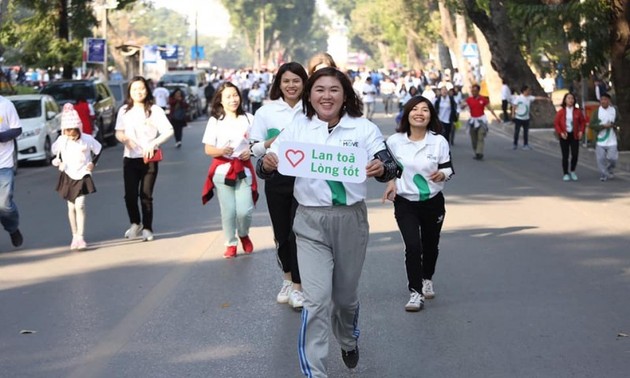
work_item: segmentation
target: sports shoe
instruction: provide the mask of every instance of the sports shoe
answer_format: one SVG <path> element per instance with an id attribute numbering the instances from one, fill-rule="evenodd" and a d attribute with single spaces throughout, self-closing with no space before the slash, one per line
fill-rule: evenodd
<path id="1" fill-rule="evenodd" d="M 576 181 L 578 180 L 578 177 L 575 172 L 570 172 L 570 176 L 571 180 Z"/>
<path id="2" fill-rule="evenodd" d="M 236 257 L 237 253 L 237 247 L 235 246 L 228 246 L 223 256 L 226 259 L 231 259 Z"/>
<path id="3" fill-rule="evenodd" d="M 571 180 L 571 176 L 569 174 L 565 174 L 562 179 L 563 179 L 563 181 L 567 182 Z"/>
<path id="4" fill-rule="evenodd" d="M 20 247 L 23 243 L 23 237 L 18 228 L 17 230 L 10 234 L 11 241 L 13 246 L 16 247 Z"/>
<path id="5" fill-rule="evenodd" d="M 125 232 L 124 237 L 130 239 L 136 238 L 140 236 L 143 228 L 142 224 L 138 224 L 132 223 L 129 229 Z"/>
<path id="6" fill-rule="evenodd" d="M 288 303 L 292 289 L 292 281 L 288 280 L 283 280 L 283 283 L 280 291 L 277 296 L 277 302 L 280 303 Z"/>
<path id="7" fill-rule="evenodd" d="M 76 249 L 79 250 L 84 250 L 87 248 L 87 244 L 83 238 L 84 237 L 77 237 L 76 240 Z"/>
<path id="8" fill-rule="evenodd" d="M 74 250 L 78 249 L 78 245 L 77 244 L 78 238 L 75 236 L 74 235 L 70 246 L 70 250 Z"/>
<path id="9" fill-rule="evenodd" d="M 613 171 L 611 170 L 609 170 L 607 176 L 608 179 L 614 179 L 615 177 L 615 175 Z"/>
<path id="10" fill-rule="evenodd" d="M 412 290 L 409 300 L 405 306 L 405 310 L 409 312 L 417 312 L 423 309 L 424 303 L 424 298 L 421 294 L 414 290 Z"/>
<path id="11" fill-rule="evenodd" d="M 515 150 L 517 150 L 518 146 L 516 145 L 517 144 L 513 145 L 512 149 Z"/>
<path id="12" fill-rule="evenodd" d="M 433 288 L 433 284 L 431 280 L 425 279 L 423 281 L 422 293 L 424 297 L 428 299 L 432 299 L 435 297 L 435 293 Z"/>
<path id="13" fill-rule="evenodd" d="M 250 236 L 246 236 L 242 237 L 238 237 L 241 241 L 243 249 L 246 254 L 248 254 L 252 253 L 254 248 L 250 238 L 248 237 Z"/>
<path id="14" fill-rule="evenodd" d="M 154 236 L 151 230 L 145 229 L 143 229 L 142 232 L 142 237 L 143 241 L 152 241 L 154 240 Z"/>
<path id="15" fill-rule="evenodd" d="M 358 345 L 354 350 L 348 351 L 341 350 L 342 358 L 345 365 L 350 369 L 352 369 L 356 367 L 358 363 L 359 359 L 359 350 Z"/>
<path id="16" fill-rule="evenodd" d="M 301 309 L 303 306 L 304 297 L 303 292 L 296 290 L 292 290 L 289 296 L 288 304 L 294 308 L 292 309 Z"/>
<path id="17" fill-rule="evenodd" d="M 178 148 L 180 148 L 182 144 L 181 141 L 179 141 L 175 143 L 175 147 Z"/>
<path id="18" fill-rule="evenodd" d="M 528 145 L 524 145 L 522 148 L 522 150 L 532 150 L 532 148 Z"/>
<path id="19" fill-rule="evenodd" d="M 600 181 L 604 182 L 608 180 L 608 175 L 604 174 L 603 173 L 600 177 Z"/>

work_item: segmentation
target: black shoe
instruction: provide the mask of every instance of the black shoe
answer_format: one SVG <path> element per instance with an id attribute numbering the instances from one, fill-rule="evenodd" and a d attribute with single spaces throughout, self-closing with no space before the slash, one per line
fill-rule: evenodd
<path id="1" fill-rule="evenodd" d="M 342 357 L 343 361 L 348 368 L 351 369 L 355 368 L 357 366 L 359 359 L 359 350 L 358 345 L 354 350 L 345 352 L 342 348 L 341 354 L 342 352 Z"/>
<path id="2" fill-rule="evenodd" d="M 482 160 L 483 158 L 483 154 L 475 154 L 475 156 L 473 156 L 473 159 L 478 160 Z"/>
<path id="3" fill-rule="evenodd" d="M 22 245 L 23 243 L 23 238 L 18 228 L 18 230 L 10 234 L 12 244 L 14 247 L 18 247 Z"/>

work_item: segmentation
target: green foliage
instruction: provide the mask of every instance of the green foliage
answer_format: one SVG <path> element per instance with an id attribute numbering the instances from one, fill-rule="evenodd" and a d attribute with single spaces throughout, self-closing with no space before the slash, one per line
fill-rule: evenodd
<path id="1" fill-rule="evenodd" d="M 268 56 L 274 49 L 284 51 L 285 58 L 290 57 L 296 60 L 302 56 L 306 56 L 315 51 L 321 50 L 324 45 L 325 37 L 323 30 L 327 26 L 322 19 L 316 15 L 315 0 L 223 0 L 223 4 L 229 12 L 231 22 L 236 32 L 244 36 L 243 46 L 250 49 L 251 54 L 258 53 L 256 43 L 259 34 L 261 10 L 264 10 L 264 32 L 265 36 L 264 55 Z"/>

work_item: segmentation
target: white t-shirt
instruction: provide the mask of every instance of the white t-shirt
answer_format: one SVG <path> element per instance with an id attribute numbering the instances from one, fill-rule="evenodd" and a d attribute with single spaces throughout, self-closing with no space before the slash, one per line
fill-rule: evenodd
<path id="1" fill-rule="evenodd" d="M 566 123 L 566 127 L 567 133 L 571 133 L 573 130 L 573 108 L 571 107 L 567 107 L 565 108 L 566 112 L 566 118 L 565 116 Z"/>
<path id="2" fill-rule="evenodd" d="M 513 105 L 515 106 L 515 118 L 521 120 L 530 120 L 530 107 L 531 103 L 535 100 L 535 96 L 525 96 L 521 94 L 515 97 L 513 101 Z"/>
<path id="3" fill-rule="evenodd" d="M 616 134 L 613 129 L 607 128 L 600 131 L 597 136 L 597 145 L 606 147 L 617 146 L 617 138 Z M 597 116 L 601 124 L 614 124 L 616 117 L 616 109 L 612 106 L 608 106 L 605 110 L 601 105 L 598 109 L 598 113 Z"/>
<path id="4" fill-rule="evenodd" d="M 396 133 L 387 138 L 387 145 L 394 156 L 403 167 L 402 177 L 396 180 L 396 190 L 398 195 L 412 201 L 424 201 L 432 198 L 444 189 L 444 181 L 440 182 L 431 181 L 429 177 L 438 170 L 444 173 L 447 180 L 453 175 L 448 143 L 443 136 L 428 131 L 425 137 L 422 141 L 413 141 L 409 139 L 406 133 Z"/>
<path id="5" fill-rule="evenodd" d="M 60 136 L 52 145 L 52 153 L 56 155 L 60 153 L 61 159 L 64 165 L 64 171 L 68 176 L 74 180 L 79 180 L 92 173 L 87 168 L 88 163 L 92 162 L 92 153 L 97 155 L 101 152 L 102 146 L 93 136 L 81 132 L 81 137 L 77 140 L 72 140 L 65 135 Z"/>
<path id="6" fill-rule="evenodd" d="M 363 102 L 366 103 L 373 103 L 375 100 L 376 91 L 376 87 L 372 84 L 368 83 L 364 83 L 362 87 L 362 89 L 361 93 L 363 97 L 362 98 Z"/>
<path id="7" fill-rule="evenodd" d="M 294 122 L 297 117 L 303 117 L 301 100 L 292 108 L 284 99 L 280 98 L 262 106 L 255 114 L 250 134 L 250 141 L 255 142 L 251 149 L 255 157 L 260 157 L 267 153 L 263 143 L 269 139 L 276 136 L 289 125 Z"/>
<path id="8" fill-rule="evenodd" d="M 155 99 L 155 104 L 160 107 L 165 108 L 168 106 L 169 92 L 166 88 L 162 87 L 157 87 L 153 92 L 153 96 Z"/>
<path id="9" fill-rule="evenodd" d="M 0 97 L 0 132 L 8 131 L 10 129 L 21 128 L 21 123 L 15 107 L 11 101 L 1 96 Z M 14 139 L 9 141 L 0 143 L 0 168 L 13 168 Z"/>
<path id="10" fill-rule="evenodd" d="M 501 99 L 504 100 L 510 101 L 510 100 L 512 96 L 511 91 L 508 85 L 504 84 L 503 83 L 501 90 Z"/>
<path id="11" fill-rule="evenodd" d="M 220 148 L 229 146 L 235 149 L 233 156 L 225 156 L 225 158 L 236 158 L 243 150 L 249 148 L 250 131 L 254 119 L 253 115 L 246 113 L 245 115 L 241 115 L 236 118 L 224 118 L 219 120 L 214 117 L 210 117 L 205 130 L 202 140 L 203 144 L 211 145 Z M 229 164 L 225 163 L 216 168 L 215 174 L 227 174 L 229 168 Z M 245 172 L 248 177 L 251 174 L 247 168 Z"/>
<path id="12" fill-rule="evenodd" d="M 306 117 L 300 117 L 282 132 L 270 147 L 269 151 L 278 154 L 280 143 L 293 141 L 335 146 L 351 146 L 361 148 L 366 151 L 368 162 L 373 159 L 374 154 L 385 149 L 384 140 L 378 127 L 366 118 L 353 118 L 345 115 L 331 133 L 328 132 L 328 124 L 320 120 L 315 116 L 310 120 Z M 366 182 L 360 183 L 343 183 L 335 181 L 297 177 L 294 186 L 294 196 L 298 203 L 304 206 L 322 207 L 337 205 L 352 205 L 366 199 L 367 186 Z"/>
<path id="13" fill-rule="evenodd" d="M 391 81 L 383 81 L 380 86 L 381 94 L 385 96 L 393 95 L 396 90 L 396 85 Z"/>
<path id="14" fill-rule="evenodd" d="M 438 118 L 442 123 L 451 124 L 451 103 L 450 98 L 448 95 L 445 97 L 440 96 L 435 99 L 434 106 L 437 101 L 439 97 L 440 100 L 439 109 L 435 109 L 438 111 Z"/>
<path id="15" fill-rule="evenodd" d="M 142 158 L 144 150 L 148 148 L 153 141 L 160 135 L 168 133 L 172 134 L 172 126 L 167 118 L 163 109 L 156 105 L 152 105 L 151 109 L 151 114 L 148 118 L 143 107 L 134 106 L 127 112 L 127 105 L 123 105 L 119 110 L 115 130 L 118 131 L 124 131 L 126 137 L 135 143 L 138 146 L 132 150 L 125 145 L 124 150 L 124 157 L 133 158 Z"/>

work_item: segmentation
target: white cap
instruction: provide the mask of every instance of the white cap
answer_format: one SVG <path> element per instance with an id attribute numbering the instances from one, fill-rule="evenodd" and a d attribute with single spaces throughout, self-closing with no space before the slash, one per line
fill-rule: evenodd
<path id="1" fill-rule="evenodd" d="M 71 129 L 78 128 L 80 131 L 82 128 L 82 122 L 78 114 L 71 103 L 66 103 L 63 107 L 61 118 L 61 130 L 67 129 Z"/>

